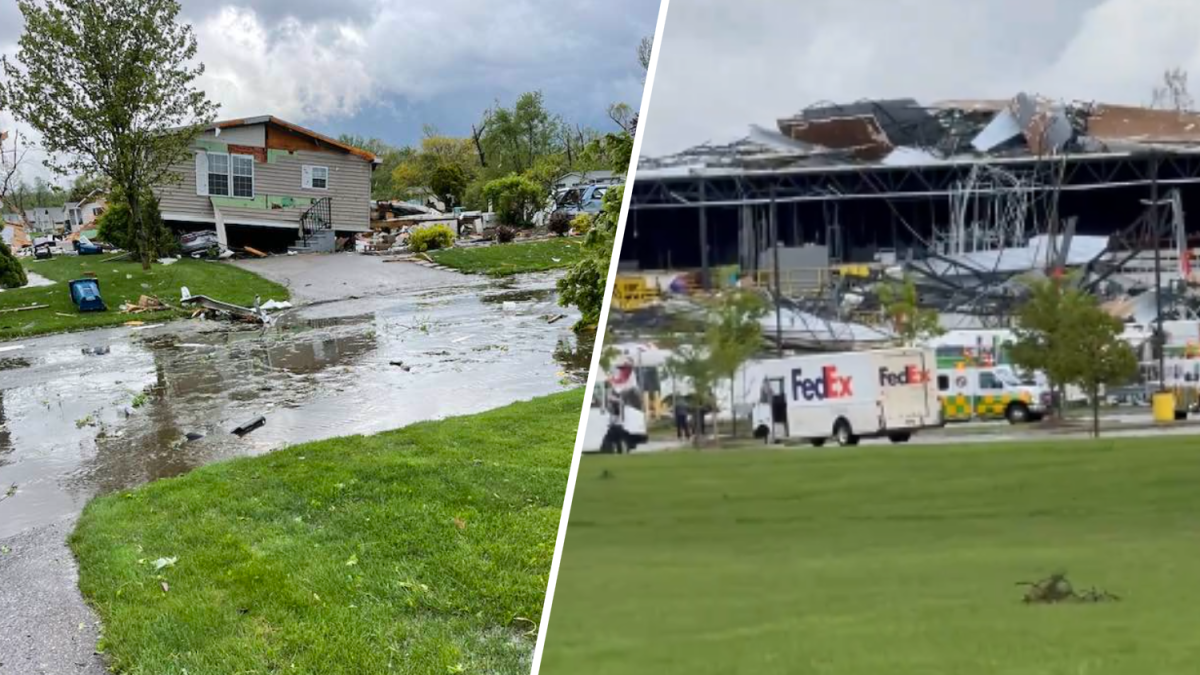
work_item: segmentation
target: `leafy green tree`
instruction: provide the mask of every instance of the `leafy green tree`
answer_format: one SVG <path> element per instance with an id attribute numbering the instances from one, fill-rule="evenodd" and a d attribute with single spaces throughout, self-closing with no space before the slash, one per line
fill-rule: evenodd
<path id="1" fill-rule="evenodd" d="M 560 305 L 565 306 L 576 306 L 581 312 L 581 317 L 575 327 L 577 332 L 596 325 L 600 321 L 608 273 L 613 255 L 613 251 L 623 195 L 621 190 L 608 190 L 604 197 L 601 210 L 593 220 L 592 226 L 585 236 L 582 244 L 584 256 L 557 282 Z"/>
<path id="2" fill-rule="evenodd" d="M 103 176 L 85 175 L 80 175 L 73 180 L 70 188 L 66 192 L 65 201 L 81 202 L 86 199 L 93 200 L 107 194 L 109 190 L 107 181 Z"/>
<path id="3" fill-rule="evenodd" d="M 878 289 L 879 300 L 886 320 L 896 336 L 900 339 L 904 346 L 913 346 L 946 333 L 939 323 L 939 316 L 936 310 L 921 307 L 919 300 L 919 293 L 913 280 L 907 276 L 901 281 L 892 281 L 882 284 Z"/>
<path id="4" fill-rule="evenodd" d="M 706 312 L 705 344 L 713 372 L 730 381 L 731 406 L 736 403 L 736 373 L 744 364 L 761 350 L 763 333 L 760 319 L 767 314 L 768 306 L 760 294 L 743 289 L 730 289 L 707 303 Z M 736 436 L 736 415 L 732 415 L 733 431 Z"/>
<path id="5" fill-rule="evenodd" d="M 533 167 L 538 157 L 558 152 L 562 121 L 546 108 L 544 98 L 540 91 L 532 91 L 520 95 L 511 109 L 498 105 L 493 109 L 487 119 L 486 129 L 481 138 L 481 147 L 487 158 L 488 167 L 500 173 L 521 173 Z"/>
<path id="6" fill-rule="evenodd" d="M 193 83 L 203 72 L 203 65 L 194 65 L 198 45 L 190 26 L 177 21 L 181 5 L 175 0 L 16 0 L 25 24 L 15 59 L 0 58 L 6 81 L 0 82 L 0 105 L 40 132 L 45 149 L 52 155 L 47 165 L 61 173 L 90 173 L 104 176 L 128 196 L 135 238 L 139 240 L 143 269 L 148 269 L 155 252 L 153 227 L 149 228 L 142 199 L 148 189 L 179 178 L 171 168 L 190 158 L 192 141 L 215 116 L 216 108 Z"/>
<path id="7" fill-rule="evenodd" d="M 524 172 L 524 176 L 538 185 L 544 197 L 548 198 L 558 181 L 572 169 L 565 153 L 555 153 L 545 155 L 536 159 L 532 167 Z"/>
<path id="8" fill-rule="evenodd" d="M 478 173 L 478 160 L 470 139 L 438 135 L 434 129 L 426 128 L 427 135 L 422 140 L 420 149 L 406 154 L 391 172 L 392 188 L 397 196 L 406 196 L 419 189 L 428 189 L 445 201 L 461 204 L 467 187 Z"/>
<path id="9" fill-rule="evenodd" d="M 522 175 L 511 175 L 488 182 L 483 189 L 483 194 L 499 215 L 502 223 L 514 226 L 528 226 L 533 214 L 544 200 L 545 194 L 537 184 Z"/>
<path id="10" fill-rule="evenodd" d="M 1029 295 L 1016 312 L 1016 325 L 1013 330 L 1015 338 L 1010 351 L 1013 361 L 1023 369 L 1045 373 L 1055 397 L 1056 412 L 1061 414 L 1064 387 L 1074 379 L 1076 373 L 1074 364 L 1075 348 L 1071 322 L 1078 306 L 1087 301 L 1086 294 L 1065 278 L 1027 280 Z"/>
<path id="11" fill-rule="evenodd" d="M 680 396 L 680 382 L 686 382 L 691 386 L 690 405 L 692 419 L 696 421 L 692 442 L 694 447 L 701 447 L 705 441 L 700 431 L 700 421 L 705 411 L 716 407 L 713 393 L 715 385 L 720 376 L 706 352 L 706 335 L 702 333 L 679 331 L 662 343 L 673 351 L 665 365 L 666 375 L 675 382 L 675 396 Z"/>
<path id="12" fill-rule="evenodd" d="M 632 154 L 634 137 L 631 132 L 622 131 L 607 134 L 592 141 L 584 149 L 581 154 L 581 162 L 623 174 L 627 172 Z"/>
<path id="13" fill-rule="evenodd" d="M 1093 296 L 1085 295 L 1085 301 L 1071 303 L 1071 324 L 1066 337 L 1073 346 L 1070 364 L 1072 372 L 1068 381 L 1081 387 L 1091 403 L 1093 436 L 1100 437 L 1099 417 L 1100 395 L 1105 386 L 1126 383 L 1136 375 L 1138 368 L 1138 359 L 1132 347 L 1121 338 L 1123 323 L 1100 308 Z"/>
<path id="14" fill-rule="evenodd" d="M 6 244 L 0 239 L 0 288 L 12 289 L 24 286 L 28 283 L 27 275 L 20 263 Z"/>
<path id="15" fill-rule="evenodd" d="M 644 72 L 648 72 L 649 65 L 651 60 L 654 41 L 653 36 L 644 36 L 638 45 L 637 58 L 639 64 Z M 643 76 L 643 81 L 646 79 Z"/>
<path id="16" fill-rule="evenodd" d="M 143 230 L 140 235 L 134 220 L 130 202 L 122 189 L 116 188 L 110 195 L 109 201 L 104 211 L 97 220 L 97 239 L 132 253 L 136 259 L 142 259 L 146 254 L 156 258 L 175 252 L 178 245 L 173 234 L 162 220 L 158 201 L 151 191 L 145 190 L 140 201 L 143 212 Z"/>
<path id="17" fill-rule="evenodd" d="M 429 188 L 449 207 L 458 206 L 462 204 L 463 197 L 469 182 L 469 178 L 464 168 L 458 164 L 446 163 L 438 166 L 431 172 L 429 180 Z"/>

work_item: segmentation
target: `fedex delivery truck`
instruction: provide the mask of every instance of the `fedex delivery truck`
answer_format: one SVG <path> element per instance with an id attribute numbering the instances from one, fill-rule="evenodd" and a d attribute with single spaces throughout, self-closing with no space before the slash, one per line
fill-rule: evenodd
<path id="1" fill-rule="evenodd" d="M 830 437 L 841 446 L 857 445 L 860 439 L 885 437 L 896 443 L 907 442 L 918 430 L 943 426 L 943 416 L 936 383 L 936 358 L 934 350 L 923 348 L 899 348 L 870 351 L 802 356 L 755 363 L 755 371 L 762 376 L 762 404 L 770 397 L 770 405 L 760 406 L 769 422 L 765 432 L 774 439 L 802 439 L 821 447 Z M 763 416 L 755 413 L 755 424 L 760 426 Z"/>

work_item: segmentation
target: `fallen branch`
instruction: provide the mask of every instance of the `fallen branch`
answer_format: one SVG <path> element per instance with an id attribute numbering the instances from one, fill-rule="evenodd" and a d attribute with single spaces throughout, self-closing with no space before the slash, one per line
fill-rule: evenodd
<path id="1" fill-rule="evenodd" d="M 33 305 L 21 307 L 5 309 L 0 309 L 0 313 L 10 313 L 49 308 L 49 305 L 45 304 L 36 304 L 38 305 Z"/>

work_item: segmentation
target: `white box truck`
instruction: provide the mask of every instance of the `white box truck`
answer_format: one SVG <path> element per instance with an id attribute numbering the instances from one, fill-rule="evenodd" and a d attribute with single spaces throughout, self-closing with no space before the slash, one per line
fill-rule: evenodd
<path id="1" fill-rule="evenodd" d="M 872 351 L 808 355 L 754 363 L 753 370 L 763 377 L 761 406 L 756 406 L 754 417 L 757 431 L 775 439 L 802 439 L 821 447 L 830 438 L 842 446 L 857 445 L 860 439 L 885 437 L 896 443 L 906 442 L 919 430 L 944 426 L 936 381 L 936 358 L 934 350 L 925 348 L 898 348 Z"/>
<path id="2" fill-rule="evenodd" d="M 623 454 L 634 450 L 648 440 L 646 414 L 642 408 L 643 398 L 636 370 L 630 363 L 624 363 L 612 374 L 595 383 L 584 427 L 584 436 L 581 451 L 585 453 L 607 453 Z"/>

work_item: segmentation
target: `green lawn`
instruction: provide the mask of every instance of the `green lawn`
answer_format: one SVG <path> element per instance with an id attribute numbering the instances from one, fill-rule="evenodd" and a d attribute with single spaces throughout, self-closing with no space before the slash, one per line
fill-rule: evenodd
<path id="1" fill-rule="evenodd" d="M 132 315 L 121 313 L 119 308 L 124 300 L 135 304 L 142 294 L 156 297 L 178 307 L 181 287 L 186 286 L 194 294 L 205 294 L 221 300 L 246 305 L 252 304 L 255 298 L 285 300 L 290 296 L 285 287 L 229 264 L 185 259 L 166 266 L 155 263 L 147 273 L 138 262 L 101 262 L 107 255 L 90 256 L 61 256 L 49 261 L 35 262 L 23 260 L 26 270 L 58 282 L 52 286 L 30 287 L 0 292 L 0 310 L 35 304 L 48 304 L 49 308 L 17 312 L 0 312 L 0 340 L 117 325 L 131 320 L 160 321 L 176 317 L 176 313 L 169 311 Z M 79 313 L 71 301 L 66 281 L 83 277 L 85 272 L 95 272 L 100 282 L 100 291 L 109 311 Z"/>
<path id="2" fill-rule="evenodd" d="M 169 675 L 213 673 L 319 673 L 323 675 L 378 673 L 528 673 L 550 567 L 582 401 L 582 390 L 573 390 L 477 415 L 425 423 L 369 437 L 357 436 L 301 445 L 263 456 L 210 465 L 179 478 L 155 482 L 133 491 L 98 498 L 88 505 L 70 542 L 80 563 L 81 589 L 104 621 L 103 647 L 117 672 Z M 177 558 L 177 563 L 155 572 L 155 560 Z"/>
<path id="3" fill-rule="evenodd" d="M 1194 436 L 1072 442 L 783 451 L 771 450 L 585 458 L 581 464 L 540 674 L 592 674 L 1079 675 L 1131 675 L 1196 672 L 1200 648 L 1194 629 L 1200 613 L 1194 589 L 1200 588 L 1200 445 Z M 1038 579 L 1064 569 L 1078 586 L 1103 588 L 1124 598 L 1112 604 L 1024 605 L 1018 582 Z"/>
<path id="4" fill-rule="evenodd" d="M 496 277 L 508 276 L 516 274 L 571 267 L 582 258 L 582 237 L 565 237 L 542 241 L 462 248 L 455 248 L 429 252 L 430 257 L 438 264 L 471 274 L 485 274 Z"/>

